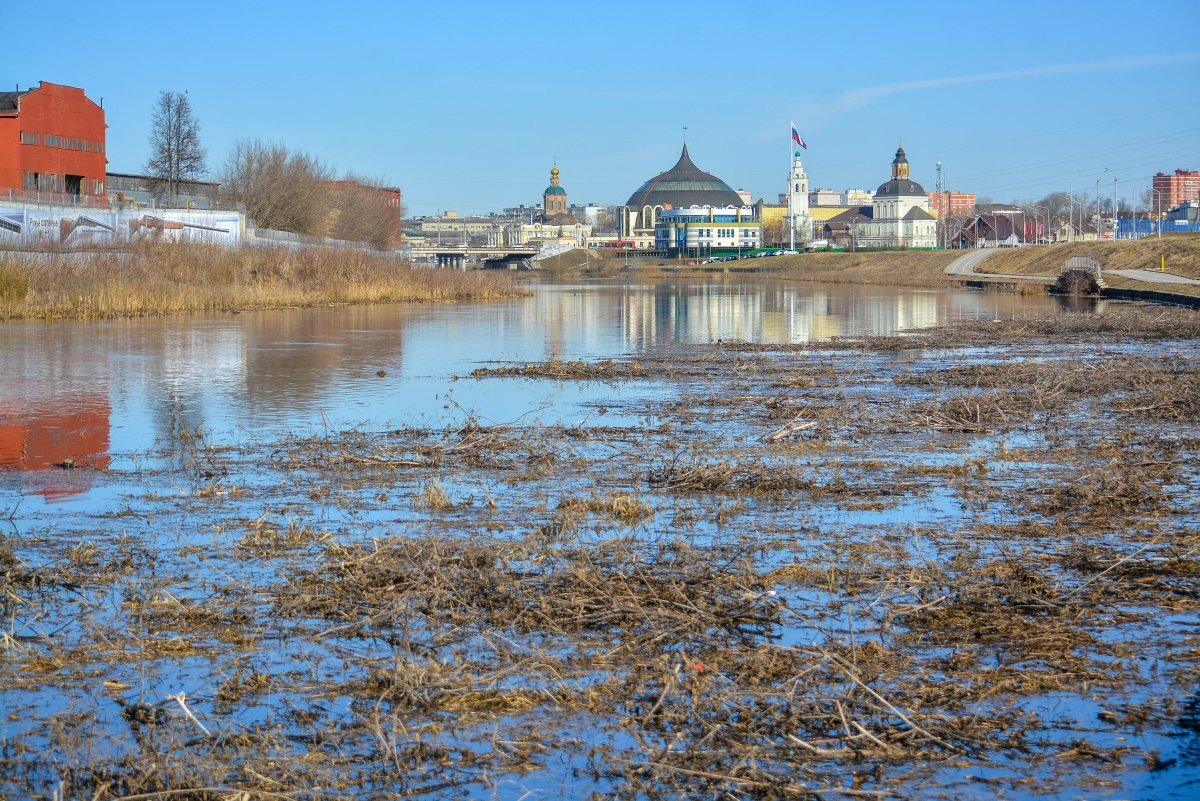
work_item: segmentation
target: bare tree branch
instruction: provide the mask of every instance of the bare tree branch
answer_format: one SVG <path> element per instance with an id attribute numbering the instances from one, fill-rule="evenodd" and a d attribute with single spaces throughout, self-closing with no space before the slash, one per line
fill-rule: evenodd
<path id="1" fill-rule="evenodd" d="M 160 94 L 154 110 L 150 138 L 151 153 L 147 163 L 147 171 L 157 182 L 161 190 L 170 198 L 178 196 L 181 182 L 200 178 L 206 170 L 206 154 L 199 137 L 199 125 L 192 111 L 187 94 L 164 90 Z"/>

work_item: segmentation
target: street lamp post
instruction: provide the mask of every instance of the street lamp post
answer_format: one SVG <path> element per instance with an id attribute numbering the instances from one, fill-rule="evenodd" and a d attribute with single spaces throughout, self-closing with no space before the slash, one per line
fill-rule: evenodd
<path id="1" fill-rule="evenodd" d="M 1100 225 L 1101 221 L 1100 204 L 1100 196 L 1099 192 L 1100 184 L 1100 180 L 1099 176 L 1096 180 L 1096 231 L 1097 241 L 1100 241 Z"/>
<path id="2" fill-rule="evenodd" d="M 938 230 L 938 246 L 944 248 L 945 246 L 943 235 L 943 218 L 946 216 L 947 210 L 943 193 L 942 170 L 943 165 L 941 161 L 936 162 L 937 178 L 937 186 L 935 190 L 936 194 L 939 199 L 937 230 Z"/>
<path id="3" fill-rule="evenodd" d="M 1114 241 L 1119 238 L 1119 215 L 1118 178 L 1114 176 L 1113 216 Z"/>
<path id="4" fill-rule="evenodd" d="M 1150 189 L 1155 197 L 1154 210 L 1155 223 L 1157 230 L 1157 236 L 1161 241 L 1162 225 L 1162 203 L 1161 199 L 1162 191 L 1160 190 Z"/>

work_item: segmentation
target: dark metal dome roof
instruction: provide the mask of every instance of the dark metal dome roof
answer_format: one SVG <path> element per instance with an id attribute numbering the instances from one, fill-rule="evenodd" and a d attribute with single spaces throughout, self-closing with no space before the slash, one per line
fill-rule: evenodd
<path id="1" fill-rule="evenodd" d="M 915 196 L 926 196 L 927 194 L 923 187 L 918 183 L 909 179 L 896 179 L 894 178 L 879 186 L 875 194 L 875 198 L 884 197 Z"/>
<path id="2" fill-rule="evenodd" d="M 679 161 L 670 169 L 645 182 L 627 201 L 626 206 L 639 209 L 645 206 L 670 206 L 676 209 L 703 206 L 719 207 L 744 205 L 743 200 L 729 185 L 715 176 L 699 169 L 691 160 L 685 143 Z"/>

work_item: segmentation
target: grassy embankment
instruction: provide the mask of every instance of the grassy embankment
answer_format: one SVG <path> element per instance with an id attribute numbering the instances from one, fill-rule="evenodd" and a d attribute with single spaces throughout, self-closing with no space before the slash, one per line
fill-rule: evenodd
<path id="1" fill-rule="evenodd" d="M 447 301 L 512 297 L 523 291 L 507 274 L 421 269 L 385 256 L 355 251 L 228 248 L 183 244 L 150 243 L 137 246 L 130 252 L 58 253 L 0 253 L 0 319 L 108 318 L 197 311 L 226 311 L 299 306 L 407 301 Z"/>
<path id="2" fill-rule="evenodd" d="M 795 280 L 881 285 L 935 287 L 954 286 L 956 281 L 945 275 L 945 267 L 962 254 L 958 252 L 900 251 L 876 252 L 824 252 L 768 257 L 704 265 L 689 265 L 689 260 L 667 259 L 628 259 L 622 254 L 602 254 L 592 251 L 586 259 L 582 250 L 574 250 L 543 261 L 542 267 L 552 272 L 577 273 L 592 276 L 615 275 L 623 270 L 627 262 L 642 277 L 661 274 L 704 275 L 717 274 L 735 276 L 740 273 L 773 272 Z"/>
<path id="3" fill-rule="evenodd" d="M 861 284 L 933 287 L 955 286 L 962 279 L 945 275 L 945 267 L 962 255 L 963 251 L 822 252 L 692 266 L 678 259 L 628 259 L 623 255 L 574 250 L 544 261 L 541 265 L 552 272 L 598 276 L 620 274 L 627 262 L 642 278 L 669 273 L 680 275 L 736 275 L 743 272 L 773 272 L 789 279 Z M 997 250 L 975 269 L 982 274 L 1058 276 L 1068 258 L 1076 256 L 1096 257 L 1105 269 L 1158 269 L 1160 253 L 1166 256 L 1166 272 L 1200 279 L 1200 234 L 1178 234 L 1137 240 L 1067 243 L 1049 246 Z M 1115 288 L 1149 289 L 1200 296 L 1200 287 L 1177 284 L 1158 284 L 1107 274 L 1104 280 Z"/>
<path id="4" fill-rule="evenodd" d="M 1200 279 L 1200 234 L 1175 234 L 1157 238 L 1135 240 L 1065 243 L 1046 247 L 1007 249 L 994 253 L 976 268 L 979 273 L 1026 275 L 1058 275 L 1067 259 L 1078 256 L 1092 256 L 1100 262 L 1103 270 L 1132 269 L 1158 270 L 1161 254 L 1166 256 L 1166 272 Z M 1112 287 L 1157 290 L 1200 296 L 1200 287 L 1177 284 L 1153 284 L 1107 273 L 1104 280 Z"/>

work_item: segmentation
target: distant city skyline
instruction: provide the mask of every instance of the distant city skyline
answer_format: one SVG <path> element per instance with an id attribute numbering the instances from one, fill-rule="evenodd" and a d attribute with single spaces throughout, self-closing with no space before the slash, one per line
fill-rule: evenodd
<path id="1" fill-rule="evenodd" d="M 998 201 L 1035 199 L 1057 189 L 1111 195 L 1116 178 L 1124 204 L 1149 186 L 1155 172 L 1200 168 L 1200 52 L 1194 40 L 1200 9 L 1194 2 L 1160 2 L 1149 12 L 1126 3 L 969 5 L 931 4 L 898 12 L 891 2 L 858 2 L 853 15 L 789 3 L 750 7 L 704 2 L 659 6 L 620 2 L 580 7 L 576 16 L 466 1 L 452 7 L 364 2 L 215 2 L 178 11 L 164 6 L 152 14 L 124 15 L 99 5 L 79 4 L 55 18 L 55 40 L 76 45 L 47 47 L 43 36 L 13 36 L 6 42 L 2 68 L 10 89 L 45 81 L 81 87 L 107 110 L 109 171 L 138 172 L 145 167 L 153 103 L 161 89 L 188 92 L 214 174 L 237 139 L 258 138 L 305 151 L 341 171 L 376 177 L 402 189 L 409 215 L 477 214 L 540 201 L 554 159 L 573 203 L 621 204 L 647 179 L 675 164 L 685 127 L 696 165 L 770 203 L 786 188 L 791 119 L 810 147 L 803 155 L 812 187 L 872 189 L 888 178 L 888 165 L 901 137 L 916 179 L 932 191 L 941 160 L 948 187 Z M 30 4 L 4 3 L 6 25 L 25 32 L 44 26 L 43 11 Z"/>

